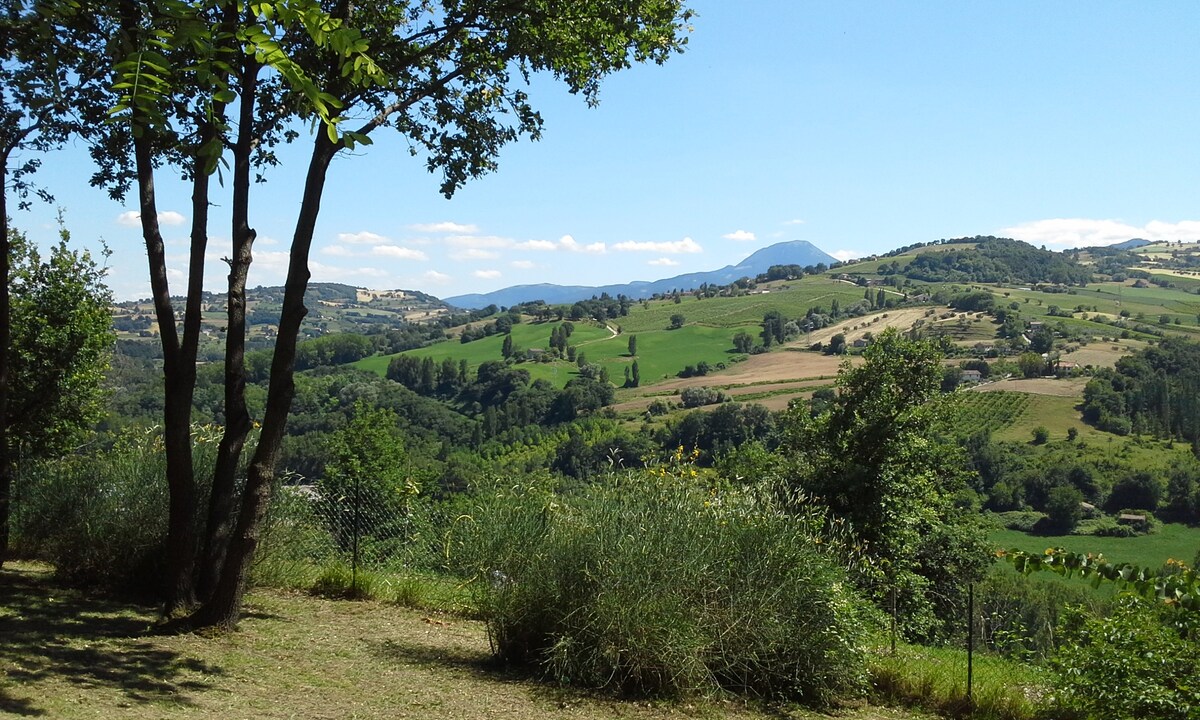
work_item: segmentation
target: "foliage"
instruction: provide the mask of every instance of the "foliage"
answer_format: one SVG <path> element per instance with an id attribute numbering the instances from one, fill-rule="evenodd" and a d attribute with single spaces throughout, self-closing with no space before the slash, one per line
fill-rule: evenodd
<path id="1" fill-rule="evenodd" d="M 948 718 L 968 717 L 978 720 L 1033 720 L 1045 717 L 1038 698 L 1044 694 L 1051 679 L 1046 672 L 1035 666 L 999 656 L 974 653 L 974 673 L 971 698 L 967 697 L 967 652 L 957 647 L 938 647 L 898 644 L 895 654 L 879 650 L 869 660 L 874 698 L 883 703 L 922 707 Z"/>
<path id="2" fill-rule="evenodd" d="M 98 265 L 87 251 L 74 251 L 68 246 L 69 234 L 64 230 L 59 241 L 45 258 L 21 233 L 10 232 L 12 301 L 10 323 L 12 345 L 8 413 L 9 447 L 2 450 L 15 458 L 49 458 L 73 447 L 100 417 L 107 392 L 103 384 L 114 342 L 109 305 L 112 297 L 103 283 L 106 269 Z"/>
<path id="3" fill-rule="evenodd" d="M 1098 720 L 1143 720 L 1147 718 L 1166 720 L 1192 720 L 1200 710 L 1200 641 L 1163 621 L 1161 608 L 1156 608 L 1145 598 L 1126 595 L 1117 599 L 1114 610 L 1104 618 L 1074 613 L 1063 622 L 1067 639 L 1052 663 L 1058 677 L 1056 698 L 1062 706 L 1084 718 Z"/>
<path id="4" fill-rule="evenodd" d="M 1050 658 L 1062 644 L 1061 621 L 1069 607 L 1083 610 L 1100 617 L 1106 610 L 1112 599 L 1078 582 L 1070 583 L 1056 577 L 1027 576 L 1013 571 L 1008 565 L 1002 563 L 993 566 L 984 579 L 975 589 L 979 626 L 978 640 L 983 648 L 1016 660 L 1039 664 Z"/>
<path id="5" fill-rule="evenodd" d="M 455 531 L 455 560 L 461 572 L 471 575 L 497 656 L 507 661 L 531 665 L 562 682 L 593 687 L 610 687 L 637 694 L 680 695 L 724 689 L 767 697 L 823 702 L 865 689 L 864 646 L 871 620 L 849 587 L 821 515 L 811 507 L 785 510 L 768 492 L 704 488 L 685 465 L 636 473 L 619 473 L 570 495 L 557 495 L 526 485 L 492 487 L 479 491 Z"/>
<path id="6" fill-rule="evenodd" d="M 1083 495 L 1077 488 L 1063 485 L 1053 488 L 1048 495 L 1046 506 L 1047 515 L 1058 531 L 1067 534 L 1073 531 L 1082 518 L 1082 509 Z"/>
<path id="7" fill-rule="evenodd" d="M 724 392 L 716 388 L 702 387 L 687 387 L 682 390 L 680 394 L 680 399 L 684 408 L 693 408 L 705 405 L 716 404 L 724 402 L 726 398 Z"/>
<path id="8" fill-rule="evenodd" d="M 839 393 L 826 411 L 814 417 L 799 406 L 789 411 L 785 419 L 783 446 L 794 486 L 821 499 L 836 517 L 845 519 L 878 565 L 862 582 L 872 588 L 877 602 L 885 600 L 884 588 L 898 587 L 907 632 L 913 637 L 936 637 L 935 604 L 957 601 L 967 584 L 981 575 L 986 554 L 978 516 L 955 506 L 953 496 L 965 486 L 964 459 L 958 446 L 942 439 L 948 416 L 940 400 L 941 355 L 931 342 L 908 340 L 891 328 L 880 334 L 864 353 L 864 364 L 843 366 L 837 381 Z"/>
<path id="9" fill-rule="evenodd" d="M 157 590 L 163 570 L 167 499 L 162 477 L 166 471 L 161 436 L 157 430 L 123 437 L 112 447 L 40 462 L 22 468 L 13 522 L 14 548 L 23 555 L 43 559 L 55 565 L 57 572 L 71 583 L 95 585 L 119 592 L 150 594 Z M 218 435 L 214 427 L 198 427 L 193 430 L 198 452 L 193 455 L 200 476 L 211 470 Z"/>
<path id="10" fill-rule="evenodd" d="M 387 410 L 378 409 L 370 410 L 361 404 L 356 407 L 354 416 L 346 427 L 334 433 L 330 440 L 330 459 L 325 468 L 319 487 L 327 505 L 325 513 L 332 523 L 335 536 L 343 548 L 358 542 L 359 537 L 383 533 L 389 523 L 403 523 L 407 519 L 409 502 L 422 491 L 420 479 L 415 477 L 394 414 Z"/>
<path id="11" fill-rule="evenodd" d="M 931 282 L 946 282 L 1051 283 L 1069 285 L 1083 285 L 1092 280 L 1091 270 L 1071 260 L 1063 254 L 1038 249 L 1026 243 L 1006 238 L 988 237 L 954 239 L 949 242 L 974 243 L 975 247 L 920 253 L 898 272 L 911 278 Z"/>
<path id="12" fill-rule="evenodd" d="M 1061 548 L 1048 548 L 1043 555 L 1030 554 L 1016 549 L 1001 551 L 1000 555 L 1013 565 L 1018 571 L 1027 574 L 1037 571 L 1049 571 L 1069 577 L 1077 573 L 1097 587 L 1104 581 L 1112 582 L 1119 588 L 1148 599 L 1156 599 L 1165 605 L 1185 613 L 1200 613 L 1200 573 L 1179 561 L 1170 559 L 1158 570 L 1125 563 L 1111 563 L 1101 555 L 1070 552 Z"/>
<path id="13" fill-rule="evenodd" d="M 1134 432 L 1181 438 L 1190 441 L 1200 439 L 1200 405 L 1196 404 L 1197 390 L 1200 385 L 1200 343 L 1180 338 L 1165 338 L 1156 345 L 1117 360 L 1115 369 L 1103 369 L 1085 386 L 1083 418 L 1100 428 L 1123 434 Z"/>

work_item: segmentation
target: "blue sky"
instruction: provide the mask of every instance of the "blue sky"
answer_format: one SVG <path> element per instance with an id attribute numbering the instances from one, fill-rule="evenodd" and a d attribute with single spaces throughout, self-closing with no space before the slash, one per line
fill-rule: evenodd
<path id="1" fill-rule="evenodd" d="M 655 278 L 722 267 L 776 241 L 804 239 L 839 257 L 861 256 L 920 241 L 977 234 L 1006 235 L 1056 249 L 1128 239 L 1200 239 L 1200 9 L 1197 3 L 834 2 L 695 0 L 696 17 L 687 52 L 660 66 L 637 67 L 609 78 L 594 110 L 547 79 L 536 79 L 530 91 L 547 124 L 543 140 L 506 147 L 497 173 L 469 184 L 448 202 L 438 192 L 438 182 L 396 137 L 379 136 L 374 146 L 335 161 L 314 242 L 313 278 L 381 289 L 417 289 L 443 297 L 525 283 L 596 284 Z M 40 179 L 55 194 L 76 240 L 86 245 L 102 238 L 112 250 L 109 282 L 119 299 L 148 296 L 145 259 L 132 203 L 123 207 L 86 185 L 91 161 L 77 148 L 50 157 Z M 251 285 L 282 282 L 306 152 L 302 145 L 260 186 L 251 217 L 259 235 Z M 164 171 L 158 181 L 174 279 L 186 273 L 187 188 Z M 210 290 L 223 285 L 229 233 L 216 220 L 208 273 Z M 40 240 L 52 238 L 54 208 L 14 213 L 15 223 Z"/>

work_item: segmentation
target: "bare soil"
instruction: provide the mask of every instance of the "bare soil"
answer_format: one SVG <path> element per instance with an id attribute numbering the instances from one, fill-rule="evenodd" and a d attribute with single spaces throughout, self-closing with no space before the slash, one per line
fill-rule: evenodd
<path id="1" fill-rule="evenodd" d="M 1001 380 L 976 386 L 969 389 L 978 392 L 1003 391 L 1018 392 L 1036 395 L 1044 395 L 1060 397 L 1081 397 L 1088 378 L 1034 378 L 1032 379 L 1015 379 Z"/>

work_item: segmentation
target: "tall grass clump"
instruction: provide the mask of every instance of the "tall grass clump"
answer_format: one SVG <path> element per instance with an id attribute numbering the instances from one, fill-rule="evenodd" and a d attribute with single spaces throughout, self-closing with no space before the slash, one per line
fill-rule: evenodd
<path id="1" fill-rule="evenodd" d="M 95 585 L 133 594 L 154 593 L 164 573 L 167 502 L 165 459 L 159 435 L 125 435 L 111 449 L 67 456 L 22 467 L 16 485 L 13 520 L 15 546 L 21 554 L 51 562 L 61 577 L 72 583 Z M 215 444 L 202 437 L 193 454 L 198 478 L 209 478 L 215 457 Z"/>
<path id="2" fill-rule="evenodd" d="M 687 472 L 660 469 L 613 476 L 565 496 L 526 484 L 478 491 L 470 508 L 452 525 L 451 553 L 459 571 L 473 575 L 478 605 L 499 659 L 536 667 L 560 682 L 637 694 L 674 696 L 725 691 L 818 704 L 866 690 L 866 650 L 873 612 L 855 595 L 826 534 L 824 519 L 815 510 L 787 509 L 769 492 L 752 489 L 714 489 L 701 486 Z"/>

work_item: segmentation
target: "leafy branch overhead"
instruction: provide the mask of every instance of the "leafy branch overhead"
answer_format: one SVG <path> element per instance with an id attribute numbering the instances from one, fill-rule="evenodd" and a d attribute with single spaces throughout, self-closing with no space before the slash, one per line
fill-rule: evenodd
<path id="1" fill-rule="evenodd" d="M 602 78 L 640 62 L 662 62 L 684 47 L 691 13 L 680 0 L 424 0 L 420 2 L 287 0 L 242 3 L 231 0 L 99 0 L 86 6 L 74 0 L 41 0 L 26 23 L 87 50 L 112 83 L 97 106 L 108 113 L 89 144 L 99 169 L 92 180 L 121 200 L 135 184 L 164 361 L 164 439 L 170 500 L 165 605 L 174 611 L 202 604 L 189 622 L 195 625 L 234 624 L 268 501 L 295 388 L 293 377 L 309 273 L 309 257 L 330 163 L 339 152 L 369 143 L 373 132 L 385 126 L 399 131 L 430 171 L 442 173 L 441 192 L 449 197 L 468 180 L 495 169 L 500 148 L 522 137 L 538 138 L 543 122 L 521 85 L 537 72 L 554 76 L 594 105 Z M 289 255 L 288 277 L 279 319 L 261 428 L 239 491 L 236 480 L 252 421 L 245 391 L 246 284 L 254 241 L 251 176 L 279 163 L 274 147 L 300 138 L 306 123 L 314 132 Z M 212 477 L 206 529 L 193 528 L 199 498 L 191 459 L 190 416 L 194 392 L 210 208 L 220 205 L 208 178 L 228 163 L 231 169 L 229 255 L 223 416 L 225 427 Z M 164 166 L 177 169 L 192 186 L 189 268 L 182 324 L 170 292 L 166 248 L 158 223 L 156 172 Z"/>
<path id="2" fill-rule="evenodd" d="M 1200 574 L 1180 561 L 1170 560 L 1159 570 L 1125 563 L 1111 563 L 1100 554 L 1070 552 L 1061 548 L 1049 548 L 1041 555 L 1027 553 L 1014 549 L 1001 551 L 998 555 L 1014 566 L 1017 571 L 1027 575 L 1037 571 L 1049 571 L 1065 577 L 1079 576 L 1090 579 L 1093 587 L 1098 587 L 1104 582 L 1112 582 L 1118 587 L 1149 599 L 1156 599 L 1170 606 L 1175 606 L 1191 612 L 1200 612 Z"/>

